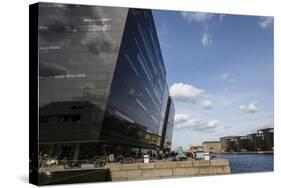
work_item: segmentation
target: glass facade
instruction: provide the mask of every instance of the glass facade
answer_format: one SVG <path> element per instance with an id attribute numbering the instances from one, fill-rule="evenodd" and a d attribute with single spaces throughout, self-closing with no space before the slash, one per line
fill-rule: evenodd
<path id="1" fill-rule="evenodd" d="M 149 10 L 91 6 L 39 3 L 38 13 L 39 17 L 38 24 L 39 104 L 39 153 L 53 154 L 61 158 L 76 159 L 87 153 L 105 150 L 113 145 L 136 148 L 155 149 L 159 147 L 163 130 L 165 114 L 169 95 L 166 82 L 166 73 L 156 32 L 151 11 Z M 171 137 L 172 131 L 172 124 L 166 128 L 171 132 L 166 134 L 167 139 Z"/>
<path id="2" fill-rule="evenodd" d="M 102 135 L 106 138 L 116 139 L 116 142 L 124 141 L 131 145 L 134 144 L 137 146 L 142 145 L 154 148 L 159 147 L 163 125 L 162 114 L 162 105 L 167 102 L 163 100 L 164 94 L 164 88 L 166 85 L 166 74 L 154 24 L 152 15 L 150 10 L 134 9 L 130 9 L 128 15 L 124 32 L 121 46 L 109 97 L 106 110 L 106 114 L 102 128 Z M 164 97 L 167 101 L 167 96 Z"/>
<path id="3" fill-rule="evenodd" d="M 166 132 L 164 148 L 169 149 L 171 149 L 172 140 L 173 132 L 174 118 L 175 114 L 175 110 L 173 102 L 170 96 L 169 98 L 170 102 L 171 102 L 169 111 L 168 122 Z"/>
<path id="4" fill-rule="evenodd" d="M 122 8 L 71 5 L 59 4 L 39 3 L 39 24 L 38 28 L 39 34 L 39 44 L 38 48 L 39 54 L 39 78 L 40 134 L 39 139 L 41 145 L 53 142 L 65 143 L 74 142 L 96 141 L 99 140 L 99 134 L 106 104 L 116 63 L 117 58 L 128 9 Z"/>

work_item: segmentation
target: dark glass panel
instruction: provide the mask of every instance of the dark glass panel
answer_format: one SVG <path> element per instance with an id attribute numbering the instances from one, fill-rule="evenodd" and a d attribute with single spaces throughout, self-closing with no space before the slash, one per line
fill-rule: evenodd
<path id="1" fill-rule="evenodd" d="M 120 142 L 122 138 L 124 143 L 131 145 L 135 144 L 137 146 L 142 144 L 146 147 L 150 147 L 154 148 L 159 147 L 162 133 L 163 123 L 163 111 L 166 109 L 167 99 L 169 95 L 167 87 L 163 90 L 166 85 L 166 81 L 163 62 L 152 15 L 150 10 L 130 9 L 128 15 L 121 45 L 118 59 L 112 83 L 109 97 L 106 109 L 106 113 L 102 129 L 102 138 L 112 137 L 110 139 Z"/>

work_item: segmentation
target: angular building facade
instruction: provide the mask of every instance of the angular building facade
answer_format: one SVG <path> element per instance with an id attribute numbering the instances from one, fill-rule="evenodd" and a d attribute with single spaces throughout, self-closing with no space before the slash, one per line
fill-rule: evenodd
<path id="1" fill-rule="evenodd" d="M 151 10 L 59 4 L 40 3 L 33 6 L 38 12 L 38 61 L 39 127 L 39 153 L 53 155 L 59 158 L 76 159 L 89 157 L 103 153 L 117 153 L 137 151 L 144 152 L 148 149 L 170 149 L 171 145 L 174 115 L 174 107 L 166 82 L 166 72 L 156 31 Z"/>
<path id="2" fill-rule="evenodd" d="M 240 151 L 239 140 L 239 136 L 227 136 L 225 137 L 221 137 L 220 140 L 221 144 L 221 148 L 222 152 L 235 152 Z"/>

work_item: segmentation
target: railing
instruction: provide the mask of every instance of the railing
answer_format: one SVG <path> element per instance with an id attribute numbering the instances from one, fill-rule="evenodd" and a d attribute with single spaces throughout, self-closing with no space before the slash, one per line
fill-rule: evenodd
<path id="1" fill-rule="evenodd" d="M 58 167 L 59 166 L 64 168 L 62 169 L 66 169 L 81 168 L 83 163 L 83 165 L 88 165 L 88 167 L 95 168 L 102 168 L 108 163 L 131 164 L 129 163 L 143 162 L 143 158 L 126 157 L 122 155 L 117 156 L 114 160 L 109 160 L 109 157 L 105 155 L 101 156 L 97 156 L 91 159 L 77 160 L 63 160 L 51 159 L 39 160 L 39 163 L 40 169 L 50 169 Z"/>
<path id="2" fill-rule="evenodd" d="M 110 158 L 112 157 L 106 155 L 102 155 L 100 156 L 96 156 L 91 159 L 75 160 L 70 160 L 62 159 L 64 160 L 51 159 L 39 160 L 39 169 L 44 170 L 59 168 L 62 170 L 73 169 L 78 168 L 76 169 L 85 168 L 104 168 L 107 163 L 118 163 L 122 165 L 122 164 L 143 163 L 145 159 L 141 156 L 138 157 L 134 156 L 127 155 L 127 156 L 122 155 L 118 155 L 117 157 Z M 150 157 L 149 161 L 151 162 L 162 161 L 168 161 L 187 160 L 187 158 L 185 159 L 180 159 L 174 156 L 174 157 L 171 156 L 163 157 L 160 159 L 154 156 L 155 157 Z"/>

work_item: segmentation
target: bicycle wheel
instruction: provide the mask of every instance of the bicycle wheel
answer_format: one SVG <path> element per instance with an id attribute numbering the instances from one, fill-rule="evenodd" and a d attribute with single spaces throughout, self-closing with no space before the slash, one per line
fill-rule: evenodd
<path id="1" fill-rule="evenodd" d="M 116 157 L 115 163 L 116 162 L 123 164 L 125 160 L 125 157 L 123 156 L 120 156 Z"/>
<path id="2" fill-rule="evenodd" d="M 136 161 L 132 158 L 126 158 L 124 162 L 126 164 L 134 163 Z"/>

